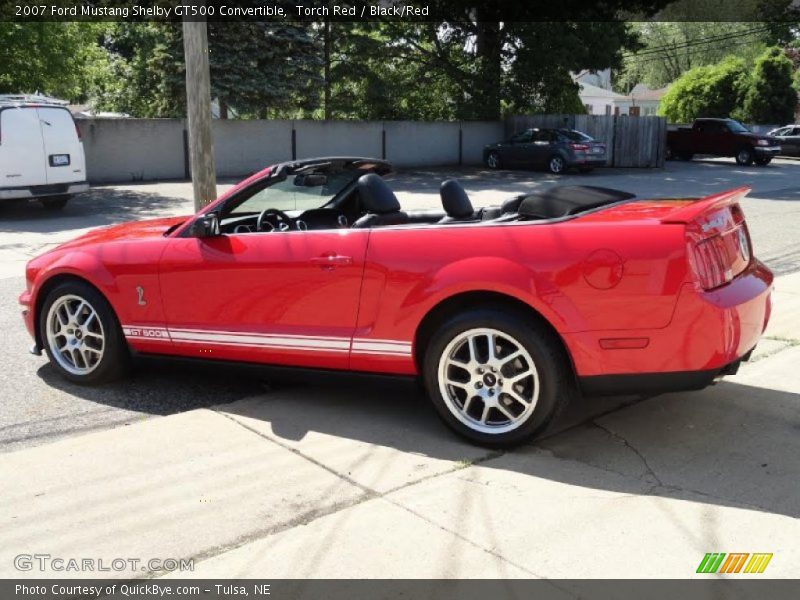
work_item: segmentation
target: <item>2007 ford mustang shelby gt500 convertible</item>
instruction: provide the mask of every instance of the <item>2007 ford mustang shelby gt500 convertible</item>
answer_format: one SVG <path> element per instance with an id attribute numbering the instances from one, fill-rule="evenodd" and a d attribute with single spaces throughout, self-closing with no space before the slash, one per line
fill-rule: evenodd
<path id="1" fill-rule="evenodd" d="M 351 158 L 324 158 L 279 164 L 248 178 L 193 217 L 148 220 L 98 229 L 33 259 L 27 266 L 27 289 L 20 298 L 27 328 L 58 371 L 74 382 L 97 383 L 121 376 L 132 352 L 314 368 L 420 376 L 441 417 L 459 433 L 482 444 L 514 444 L 541 431 L 575 394 L 699 388 L 736 369 L 754 348 L 770 317 L 771 272 L 753 256 L 745 219 L 737 200 L 749 190 L 743 188 L 700 199 L 636 200 L 632 194 L 598 187 L 556 187 L 506 200 L 502 205 L 474 210 L 462 187 L 452 179 L 441 184 L 443 211 L 404 211 L 383 178 L 391 169 L 383 160 Z"/>

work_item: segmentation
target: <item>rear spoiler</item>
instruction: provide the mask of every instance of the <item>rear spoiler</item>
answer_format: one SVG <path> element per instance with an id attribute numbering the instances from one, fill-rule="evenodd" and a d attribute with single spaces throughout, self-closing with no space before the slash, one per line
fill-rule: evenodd
<path id="1" fill-rule="evenodd" d="M 752 188 L 744 186 L 727 191 L 722 192 L 698 199 L 691 203 L 673 212 L 662 218 L 661 222 L 667 224 L 685 224 L 693 221 L 703 214 L 735 203 L 750 192 Z"/>

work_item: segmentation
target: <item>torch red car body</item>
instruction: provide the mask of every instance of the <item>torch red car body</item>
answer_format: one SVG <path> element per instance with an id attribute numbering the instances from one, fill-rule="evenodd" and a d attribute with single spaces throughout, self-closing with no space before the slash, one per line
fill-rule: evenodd
<path id="1" fill-rule="evenodd" d="M 543 428 L 570 393 L 565 387 L 607 393 L 652 389 L 697 389 L 736 367 L 753 350 L 769 320 L 772 273 L 752 255 L 744 216 L 736 201 L 749 190 L 742 188 L 699 199 L 620 200 L 544 218 L 521 209 L 454 214 L 379 212 L 387 220 L 357 225 L 370 216 L 368 178 L 389 172 L 385 162 L 365 159 L 322 159 L 278 165 L 241 183 L 196 216 L 148 220 L 99 229 L 37 257 L 27 266 L 27 289 L 20 298 L 28 330 L 64 376 L 93 383 L 92 362 L 98 354 L 120 363 L 127 352 L 366 372 L 424 376 L 443 416 L 461 433 L 483 443 L 515 443 Z M 301 209 L 300 193 L 329 185 L 334 193 L 316 195 L 319 210 L 250 210 L 235 212 L 278 182 L 287 189 Z M 502 361 L 495 372 L 490 358 L 503 352 L 517 365 L 523 386 L 502 389 Z M 553 396 L 552 401 L 542 401 L 535 427 L 511 421 L 536 412 L 514 396 L 533 397 L 536 385 Z M 83 358 L 71 348 L 85 347 L 88 336 L 104 336 Z M 458 335 L 470 370 L 459 376 Z M 74 338 L 83 319 L 103 322 L 83 329 L 84 341 Z M 483 359 L 477 358 L 476 336 L 488 336 Z M 336 190 L 331 181 L 342 174 L 343 187 Z M 526 358 L 512 359 L 520 350 Z"/>

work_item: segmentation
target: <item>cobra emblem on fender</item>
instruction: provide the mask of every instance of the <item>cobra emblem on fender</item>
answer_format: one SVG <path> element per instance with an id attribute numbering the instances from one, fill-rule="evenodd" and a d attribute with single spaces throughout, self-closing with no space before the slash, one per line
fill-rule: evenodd
<path id="1" fill-rule="evenodd" d="M 147 302 L 144 298 L 144 289 L 142 286 L 138 286 L 137 285 L 136 290 L 138 297 L 138 305 L 141 306 L 146 306 Z"/>

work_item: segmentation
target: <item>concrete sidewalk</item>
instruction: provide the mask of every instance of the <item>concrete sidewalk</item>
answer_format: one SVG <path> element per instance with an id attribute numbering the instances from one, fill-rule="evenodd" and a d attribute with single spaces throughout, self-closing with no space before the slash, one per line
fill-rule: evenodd
<path id="1" fill-rule="evenodd" d="M 173 576 L 218 577 L 551 577 L 692 577 L 705 552 L 773 552 L 765 577 L 794 577 L 800 560 L 800 369 L 800 273 L 777 280 L 774 315 L 764 345 L 738 375 L 701 392 L 657 396 L 602 415 L 601 404 L 587 404 L 582 422 L 532 445 L 502 454 L 461 443 L 439 424 L 426 400 L 411 387 L 366 384 L 359 388 L 290 387 L 211 409 L 197 410 L 5 454 L 0 461 L 0 480 L 8 483 L 0 509 L 0 577 L 81 577 L 93 573 L 15 571 L 14 556 L 23 553 L 72 558 L 194 558 L 195 571 Z M 97 576 L 154 576 L 142 567 Z"/>

